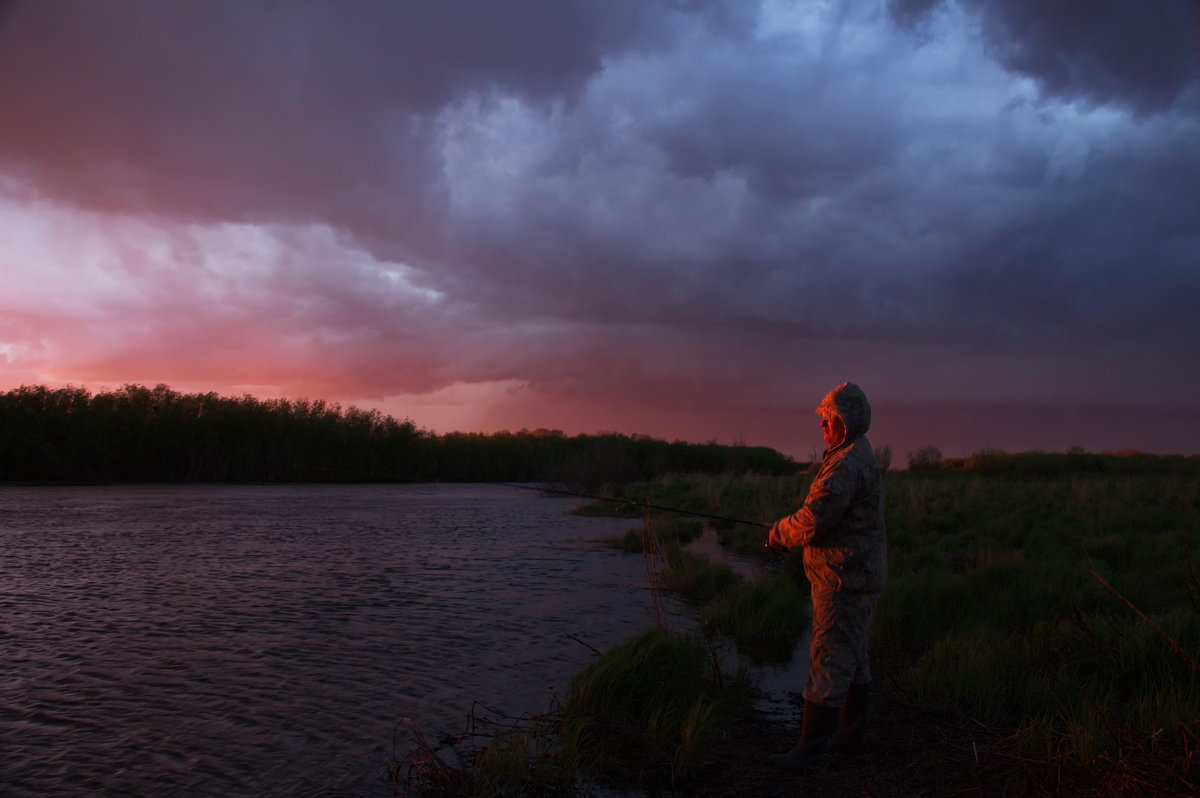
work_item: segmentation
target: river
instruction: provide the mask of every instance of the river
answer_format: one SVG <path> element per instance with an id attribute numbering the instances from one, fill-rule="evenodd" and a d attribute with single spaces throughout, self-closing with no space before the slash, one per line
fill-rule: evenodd
<path id="1" fill-rule="evenodd" d="M 474 722 L 498 722 L 547 711 L 575 673 L 603 650 L 654 622 L 644 558 L 615 552 L 598 543 L 637 522 L 567 514 L 577 501 L 494 485 L 313 485 L 191 486 L 123 485 L 50 487 L 0 486 L 0 785 L 4 796 L 85 795 L 186 796 L 386 796 L 387 764 L 410 750 L 413 728 L 431 741 L 463 731 Z"/>

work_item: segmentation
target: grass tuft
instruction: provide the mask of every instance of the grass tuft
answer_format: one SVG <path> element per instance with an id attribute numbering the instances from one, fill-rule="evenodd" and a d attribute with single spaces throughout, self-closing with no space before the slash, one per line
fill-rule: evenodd
<path id="1" fill-rule="evenodd" d="M 738 699 L 739 691 L 724 687 L 721 675 L 714 671 L 714 659 L 702 640 L 654 627 L 609 650 L 572 679 L 563 710 L 564 734 L 573 740 L 585 769 L 604 778 L 639 783 L 650 770 L 670 774 L 671 781 L 689 778 L 701 764 L 718 732 L 721 717 Z"/>
<path id="2" fill-rule="evenodd" d="M 728 565 L 711 561 L 704 557 L 685 551 L 677 544 L 666 548 L 664 555 L 668 567 L 662 575 L 663 584 L 667 588 L 698 604 L 703 604 L 715 598 L 740 581 L 740 577 L 736 575 Z"/>
<path id="3" fill-rule="evenodd" d="M 702 618 L 716 630 L 732 637 L 740 650 L 757 662 L 788 663 L 808 623 L 807 598 L 793 579 L 785 574 L 738 583 L 728 588 L 703 610 Z"/>
<path id="4" fill-rule="evenodd" d="M 703 530 L 703 524 L 696 519 L 673 517 L 657 517 L 651 520 L 649 532 L 653 537 L 652 541 L 647 539 L 647 530 L 645 524 L 627 530 L 622 536 L 606 540 L 608 547 L 631 553 L 641 553 L 648 550 L 658 550 L 665 546 L 690 542 L 700 537 Z M 652 544 L 652 548 L 648 549 L 647 543 Z"/>

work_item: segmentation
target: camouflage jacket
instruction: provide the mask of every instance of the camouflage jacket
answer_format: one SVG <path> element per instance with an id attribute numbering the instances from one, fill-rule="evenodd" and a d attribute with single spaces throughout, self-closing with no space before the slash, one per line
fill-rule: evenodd
<path id="1" fill-rule="evenodd" d="M 791 515 L 777 522 L 779 536 L 788 547 L 803 546 L 805 572 L 815 591 L 881 592 L 886 582 L 887 555 L 882 476 L 873 448 L 863 433 L 869 425 L 869 409 L 863 396 L 863 411 L 857 413 L 838 407 L 848 431 L 845 442 L 827 451 L 802 507 Z"/>

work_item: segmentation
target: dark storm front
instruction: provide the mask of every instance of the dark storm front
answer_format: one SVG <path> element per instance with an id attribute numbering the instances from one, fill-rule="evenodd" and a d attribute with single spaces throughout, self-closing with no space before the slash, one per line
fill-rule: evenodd
<path id="1" fill-rule="evenodd" d="M 463 730 L 476 700 L 495 716 L 542 712 L 593 654 L 571 635 L 601 650 L 647 626 L 652 616 L 642 558 L 623 557 L 595 543 L 623 530 L 629 522 L 568 516 L 572 501 L 485 485 L 407 486 L 234 486 L 0 487 L 0 792 L 7 796 L 59 794 L 212 795 L 383 794 L 396 724 L 408 717 L 427 737 Z"/>

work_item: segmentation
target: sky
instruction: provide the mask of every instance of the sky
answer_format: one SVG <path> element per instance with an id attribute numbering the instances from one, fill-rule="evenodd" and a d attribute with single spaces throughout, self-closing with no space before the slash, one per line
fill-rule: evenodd
<path id="1" fill-rule="evenodd" d="M 1200 452 L 1200 0 L 724 0 L 172 0 L 0 0 L 0 390 L 34 384 L 108 390 L 130 383 L 233 395 L 324 399 L 403 417 L 435 432 L 541 428 L 769 446 L 807 460 L 823 447 L 813 407 L 843 380 L 862 385 L 873 405 L 872 443 L 893 448 L 896 463 L 921 446 L 959 457 L 985 449 Z"/>

